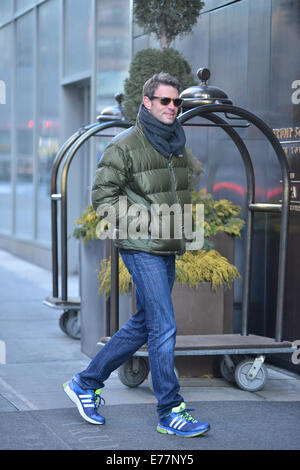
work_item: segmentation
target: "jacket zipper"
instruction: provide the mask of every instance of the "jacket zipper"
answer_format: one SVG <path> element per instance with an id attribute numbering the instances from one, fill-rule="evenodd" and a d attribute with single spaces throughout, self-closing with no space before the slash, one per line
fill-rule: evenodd
<path id="1" fill-rule="evenodd" d="M 175 182 L 174 178 L 173 169 L 171 165 L 171 158 L 173 154 L 171 153 L 168 158 L 168 168 L 171 185 L 172 196 L 173 196 L 174 203 L 176 203 L 178 202 L 176 196 L 175 186 Z M 183 253 L 185 251 L 183 238 L 180 239 L 181 251 Z"/>

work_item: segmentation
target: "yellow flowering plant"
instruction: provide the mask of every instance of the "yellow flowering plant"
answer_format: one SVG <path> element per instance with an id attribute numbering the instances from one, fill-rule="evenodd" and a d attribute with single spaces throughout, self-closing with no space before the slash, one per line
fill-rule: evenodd
<path id="1" fill-rule="evenodd" d="M 89 205 L 84 209 L 82 213 L 74 222 L 76 226 L 73 232 L 73 236 L 77 239 L 82 239 L 84 244 L 89 240 L 93 240 L 98 237 L 96 237 L 96 229 L 97 225 L 100 221 L 100 217 L 96 213 L 92 205 Z"/>
<path id="2" fill-rule="evenodd" d="M 93 240 L 99 238 L 97 235 L 109 229 L 110 225 L 105 219 L 97 215 L 92 205 L 89 205 L 75 221 L 76 226 L 73 232 L 73 236 L 77 239 L 82 239 L 84 244 L 89 240 Z"/>
<path id="3" fill-rule="evenodd" d="M 204 204 L 204 235 L 205 241 L 203 249 L 196 251 L 187 251 L 183 256 L 176 258 L 176 274 L 175 283 L 179 283 L 188 285 L 192 288 L 196 288 L 200 283 L 207 282 L 211 283 L 212 289 L 215 290 L 221 285 L 228 286 L 236 279 L 241 278 L 237 268 L 233 265 L 217 251 L 213 249 L 213 242 L 210 238 L 221 232 L 226 233 L 235 237 L 240 237 L 241 231 L 244 225 L 244 220 L 238 217 L 241 211 L 240 206 L 236 206 L 226 199 L 214 200 L 213 196 L 203 191 L 194 191 L 191 194 L 191 199 L 194 216 L 196 204 Z M 100 226 L 101 231 L 108 229 L 108 223 L 97 215 L 92 205 L 89 205 L 75 221 L 76 226 L 73 233 L 75 238 L 80 239 L 85 243 L 89 240 L 98 239 L 97 235 Z M 101 260 L 100 270 L 98 270 L 99 294 L 104 294 L 108 298 L 110 294 L 110 275 L 111 271 L 110 258 Z M 124 264 L 121 257 L 119 257 L 119 289 L 120 293 L 126 293 L 130 291 L 131 287 L 131 277 Z"/>
<path id="4" fill-rule="evenodd" d="M 233 205 L 231 201 L 225 199 L 215 200 L 211 194 L 207 193 L 203 190 L 197 192 L 194 190 L 191 194 L 191 200 L 194 213 L 195 211 L 196 204 L 204 204 L 204 235 L 205 239 L 209 238 L 220 232 L 224 232 L 235 237 L 240 237 L 241 230 L 245 223 L 243 219 L 237 217 L 241 211 L 241 206 Z"/>
<path id="5" fill-rule="evenodd" d="M 205 241 L 203 249 L 196 251 L 187 251 L 183 256 L 176 258 L 176 274 L 175 283 L 185 284 L 192 288 L 197 288 L 200 283 L 207 282 L 211 283 L 212 290 L 215 290 L 222 285 L 226 287 L 230 286 L 235 279 L 240 279 L 240 274 L 237 268 L 233 265 L 223 256 L 217 251 L 213 249 L 213 242 L 210 238 L 219 233 L 224 232 L 235 237 L 240 237 L 241 231 L 245 223 L 243 219 L 237 217 L 241 211 L 240 206 L 233 205 L 230 201 L 223 199 L 218 201 L 213 199 L 213 196 L 202 191 L 197 192 L 193 191 L 191 197 L 194 216 L 195 214 L 195 204 L 204 204 L 204 235 Z M 98 272 L 99 290 L 100 294 L 104 293 L 107 298 L 110 294 L 110 275 L 111 271 L 110 262 L 110 258 L 101 261 L 101 268 Z M 121 257 L 119 257 L 119 289 L 120 293 L 126 293 L 130 291 L 131 287 L 131 277 L 124 264 Z"/>
<path id="6" fill-rule="evenodd" d="M 197 288 L 201 282 L 210 282 L 213 290 L 215 290 L 222 285 L 229 286 L 236 279 L 241 277 L 236 267 L 232 264 L 216 250 L 210 250 L 201 250 L 194 252 L 190 251 L 186 252 L 182 257 L 176 259 L 176 272 L 175 283 L 185 284 L 192 288 Z M 98 272 L 99 290 L 99 294 L 104 294 L 107 299 L 110 295 L 111 263 L 110 258 L 101 260 L 101 268 Z M 131 277 L 124 264 L 120 255 L 119 258 L 119 292 L 125 294 L 131 291 Z"/>

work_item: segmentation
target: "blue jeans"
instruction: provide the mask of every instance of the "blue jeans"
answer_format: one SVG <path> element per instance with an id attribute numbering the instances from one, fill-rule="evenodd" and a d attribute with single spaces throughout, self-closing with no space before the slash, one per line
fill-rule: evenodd
<path id="1" fill-rule="evenodd" d="M 175 277 L 175 255 L 166 256 L 156 255 L 143 252 L 120 250 L 121 255 L 135 285 L 136 299 L 136 312 L 118 332 L 112 336 L 108 342 L 95 356 L 85 371 L 77 374 L 76 379 L 83 388 L 95 389 L 104 387 L 104 382 L 115 369 L 131 358 L 136 351 L 144 344 L 148 342 L 148 354 L 154 392 L 158 402 L 157 407 L 159 418 L 163 418 L 173 407 L 177 406 L 184 400 L 179 394 L 179 384 L 174 371 L 174 350 L 176 338 L 176 322 L 174 316 L 171 294 Z"/>

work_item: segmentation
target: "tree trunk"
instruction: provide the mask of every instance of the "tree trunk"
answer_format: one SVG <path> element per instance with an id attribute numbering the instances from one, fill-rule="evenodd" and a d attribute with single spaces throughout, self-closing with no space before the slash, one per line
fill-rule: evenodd
<path id="1" fill-rule="evenodd" d="M 161 49 L 167 48 L 169 47 L 171 42 L 168 38 L 165 30 L 162 30 L 161 32 L 160 41 L 160 45 Z"/>

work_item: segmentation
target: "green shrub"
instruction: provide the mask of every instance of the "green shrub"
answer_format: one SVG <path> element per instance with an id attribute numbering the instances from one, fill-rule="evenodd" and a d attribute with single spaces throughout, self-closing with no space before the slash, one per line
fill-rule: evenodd
<path id="1" fill-rule="evenodd" d="M 142 101 L 142 91 L 144 82 L 156 73 L 166 72 L 178 79 L 182 86 L 182 89 L 195 85 L 197 82 L 191 71 L 191 67 L 182 55 L 174 49 L 170 48 L 161 50 L 149 48 L 139 51 L 135 56 L 131 63 L 128 77 L 124 83 L 124 96 L 123 107 L 126 118 L 130 120 L 135 119 L 140 105 Z"/>

